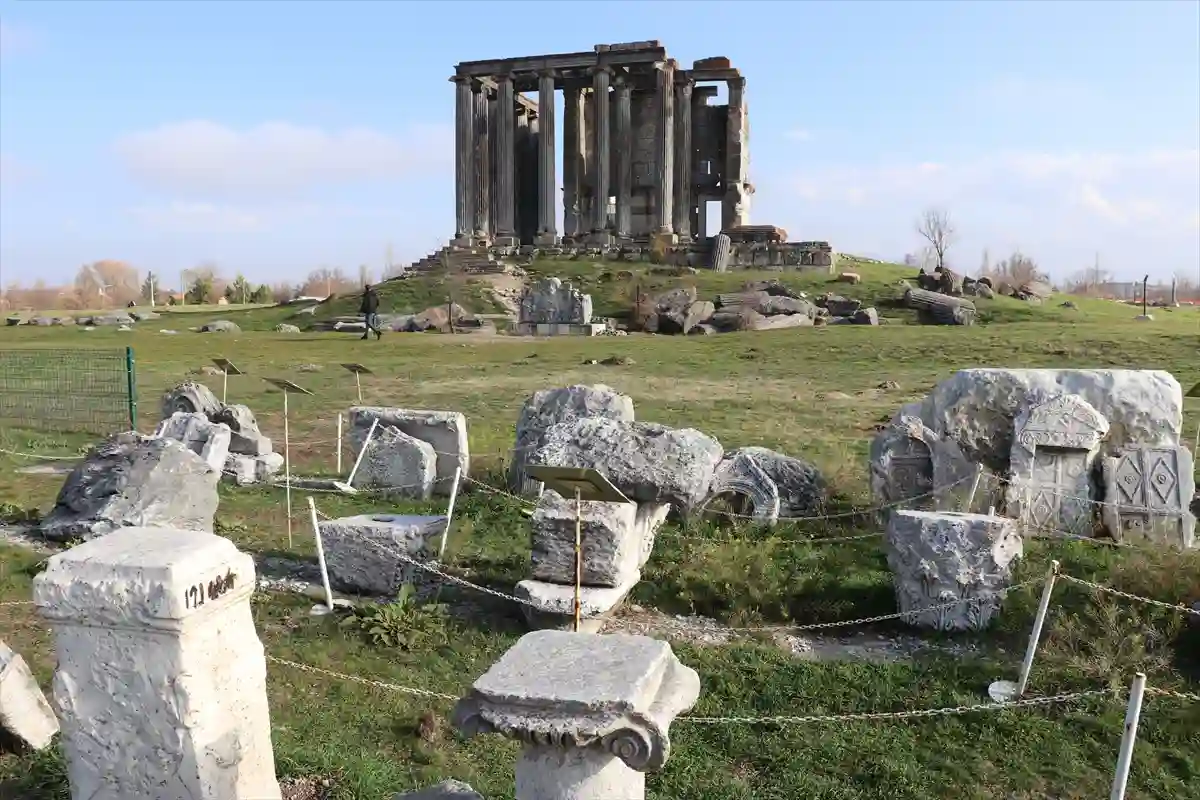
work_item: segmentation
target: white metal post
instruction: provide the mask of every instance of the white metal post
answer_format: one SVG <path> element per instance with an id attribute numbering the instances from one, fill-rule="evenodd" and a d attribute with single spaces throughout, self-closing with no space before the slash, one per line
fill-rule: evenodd
<path id="1" fill-rule="evenodd" d="M 363 400 L 362 396 L 361 379 L 360 374 L 356 369 L 354 372 L 356 383 L 357 397 L 358 405 L 362 406 Z"/>
<path id="2" fill-rule="evenodd" d="M 328 574 L 317 512 L 313 498 L 310 495 L 307 499 L 310 510 L 310 517 L 315 539 L 320 572 L 328 611 L 332 612 L 334 608 L 334 603 Z"/>
<path id="3" fill-rule="evenodd" d="M 573 628 L 574 632 L 579 632 L 581 621 L 581 592 L 582 570 L 581 521 L 581 491 L 577 486 L 575 490 L 575 510 L 576 514 L 575 525 L 575 576 L 574 599 L 574 623 Z"/>
<path id="4" fill-rule="evenodd" d="M 336 467 L 335 474 L 340 476 L 342 473 L 343 447 L 343 415 L 339 412 L 337 418 L 336 458 Z"/>
<path id="5" fill-rule="evenodd" d="M 354 478 L 369 446 L 372 440 L 373 434 L 378 424 L 378 417 L 373 420 L 363 444 L 359 451 L 354 464 L 345 483 L 352 488 Z"/>
<path id="6" fill-rule="evenodd" d="M 223 379 L 222 392 L 222 404 L 226 404 L 227 391 L 228 369 L 227 367 L 223 367 L 222 370 Z"/>
<path id="7" fill-rule="evenodd" d="M 977 470 L 963 511 L 970 514 L 984 471 L 984 466 L 981 464 L 977 466 Z"/>
<path id="8" fill-rule="evenodd" d="M 1058 571 L 1060 566 L 1056 559 L 1048 569 L 1045 583 L 1023 661 L 1015 697 L 1020 698 L 1026 690 L 1034 658 L 1045 620 Z"/>
<path id="9" fill-rule="evenodd" d="M 290 446 L 288 412 L 288 393 L 286 388 L 283 393 L 284 399 L 284 432 L 285 454 L 285 486 L 286 498 L 287 530 L 289 551 L 293 545 L 292 525 L 292 515 L 290 469 Z"/>
<path id="10" fill-rule="evenodd" d="M 1146 681 L 1146 674 L 1140 672 L 1135 674 L 1131 687 L 1128 701 L 1120 750 L 1109 800 L 1124 800 L 1132 759 L 1143 700 Z"/>
<path id="11" fill-rule="evenodd" d="M 441 543 L 440 542 L 438 561 L 442 560 L 447 545 L 449 533 L 461 477 L 461 467 L 456 467 L 447 510 L 446 521 Z"/>

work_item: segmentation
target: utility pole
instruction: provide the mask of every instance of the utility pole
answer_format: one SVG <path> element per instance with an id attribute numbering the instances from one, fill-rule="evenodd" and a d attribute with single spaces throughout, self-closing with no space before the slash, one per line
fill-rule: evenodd
<path id="1" fill-rule="evenodd" d="M 181 290 L 180 294 L 181 300 L 181 305 L 186 305 L 186 296 L 187 290 L 185 277 L 186 271 L 180 271 L 180 282 Z"/>
<path id="2" fill-rule="evenodd" d="M 149 301 L 151 308 L 155 307 L 155 277 L 153 272 L 148 272 L 147 281 L 149 288 Z"/>

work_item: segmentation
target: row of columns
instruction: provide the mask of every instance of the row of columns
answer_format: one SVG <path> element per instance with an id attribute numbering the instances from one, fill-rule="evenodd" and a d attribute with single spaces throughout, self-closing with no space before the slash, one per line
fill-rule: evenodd
<path id="1" fill-rule="evenodd" d="M 619 240 L 631 236 L 633 175 L 632 86 L 621 76 L 614 82 L 611 67 L 599 66 L 591 69 L 591 141 L 586 141 L 584 86 L 569 84 L 564 89 L 564 235 L 577 240 L 590 235 L 597 241 L 606 241 L 614 233 Z M 489 88 L 465 76 L 455 76 L 456 93 L 456 238 L 462 243 L 484 240 L 493 232 L 495 244 L 515 244 L 515 186 L 514 113 L 516 98 L 512 75 L 496 76 L 496 103 L 489 103 Z M 687 239 L 692 236 L 693 174 L 693 84 L 688 80 L 677 82 L 674 61 L 657 63 L 655 188 L 657 232 Z M 539 74 L 538 214 L 537 243 L 547 245 L 558 242 L 555 208 L 557 150 L 555 132 L 555 73 L 547 71 Z M 741 91 L 737 92 L 738 112 L 734 111 L 734 88 L 730 89 L 730 128 L 742 126 Z M 740 151 L 730 154 L 727 179 L 742 181 Z M 584 180 L 589 171 L 593 178 L 591 208 L 584 209 Z M 616 195 L 615 231 L 609 228 L 607 199 Z M 614 137 L 616 141 L 615 186 L 610 187 Z M 615 96 L 615 120 L 610 120 L 610 88 Z"/>

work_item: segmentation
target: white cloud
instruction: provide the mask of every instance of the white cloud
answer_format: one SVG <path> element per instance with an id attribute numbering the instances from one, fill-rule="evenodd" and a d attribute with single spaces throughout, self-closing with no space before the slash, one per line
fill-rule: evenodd
<path id="1" fill-rule="evenodd" d="M 141 206 L 128 209 L 128 214 L 140 225 L 159 232 L 224 234 L 262 231 L 269 222 L 263 212 L 242 208 L 207 203 L 173 202 L 162 206 Z"/>
<path id="2" fill-rule="evenodd" d="M 157 128 L 125 135 L 115 143 L 115 152 L 135 179 L 151 187 L 179 196 L 196 198 L 290 196 L 313 188 L 391 180 L 417 172 L 442 169 L 453 162 L 453 134 L 444 126 L 417 126 L 400 138 L 367 128 L 351 128 L 333 132 L 281 122 L 269 122 L 241 131 L 211 121 L 197 120 L 164 125 Z"/>
<path id="3" fill-rule="evenodd" d="M 1162 271 L 1194 270 L 1200 255 L 1200 148 L 1119 153 L 1069 153 L 1010 152 L 959 162 L 832 166 L 816 163 L 800 168 L 792 184 L 792 206 L 797 198 L 809 208 L 795 212 L 805 216 L 807 225 L 818 225 L 848 240 L 834 244 L 850 251 L 869 250 L 880 256 L 894 258 L 919 246 L 912 234 L 913 220 L 922 208 L 933 205 L 947 208 L 955 219 L 963 241 L 961 256 L 969 269 L 981 248 L 1023 247 L 1056 274 L 1073 271 L 1082 257 L 1100 251 L 1116 269 L 1122 264 L 1135 271 L 1142 262 Z M 770 212 L 758 204 L 759 216 Z"/>

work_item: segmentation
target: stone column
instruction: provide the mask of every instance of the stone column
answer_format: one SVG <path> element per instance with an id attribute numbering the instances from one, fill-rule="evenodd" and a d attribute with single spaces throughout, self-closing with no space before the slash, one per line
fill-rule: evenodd
<path id="1" fill-rule="evenodd" d="M 631 237 L 632 217 L 632 164 L 633 146 L 632 113 L 631 103 L 632 87 L 627 79 L 619 77 L 615 89 L 616 104 L 615 110 L 616 174 L 616 219 L 615 232 L 618 239 L 627 240 Z"/>
<path id="2" fill-rule="evenodd" d="M 745 209 L 743 200 L 746 191 L 745 156 L 745 78 L 738 77 L 728 80 L 728 112 L 726 138 L 727 144 L 724 178 L 725 190 L 722 206 L 722 231 L 743 223 Z"/>
<path id="3" fill-rule="evenodd" d="M 692 219 L 694 170 L 692 136 L 693 131 L 692 102 L 693 82 L 686 78 L 675 87 L 674 166 L 673 229 L 681 241 L 690 241 L 692 237 L 691 225 Z"/>
<path id="4" fill-rule="evenodd" d="M 495 222 L 497 246 L 513 246 L 518 244 L 515 234 L 515 162 L 516 158 L 514 145 L 515 129 L 515 104 L 514 79 L 511 73 L 497 76 L 496 152 L 495 178 L 496 206 L 497 215 Z"/>
<path id="5" fill-rule="evenodd" d="M 708 198 L 694 194 L 691 232 L 695 240 L 704 240 L 707 234 L 705 206 Z M 708 99 L 705 92 L 696 90 L 693 82 L 691 110 L 690 111 L 694 129 L 697 124 L 706 124 L 708 118 Z M 698 166 L 695 153 L 693 153 L 693 179 Z M 693 150 L 697 142 L 693 140 Z M 695 187 L 691 190 L 695 193 Z"/>
<path id="6" fill-rule="evenodd" d="M 455 186 L 456 194 L 456 223 L 455 244 L 462 246 L 469 245 L 475 225 L 474 214 L 475 191 L 474 186 L 474 100 L 469 77 L 455 76 L 450 79 L 456 86 Z"/>
<path id="7" fill-rule="evenodd" d="M 467 736 L 496 731 L 525 744 L 515 770 L 515 800 L 645 800 L 645 773 L 663 768 L 670 752 L 669 727 L 677 716 L 693 707 L 701 689 L 697 673 L 679 662 L 667 643 L 644 636 L 623 634 L 603 635 L 546 630 L 526 634 L 474 684 L 469 694 L 456 704 L 451 723 Z"/>
<path id="8" fill-rule="evenodd" d="M 671 234 L 673 221 L 674 140 L 674 75 L 675 65 L 673 61 L 667 61 L 656 65 L 657 71 L 657 90 L 656 95 L 658 111 L 656 137 L 656 201 L 657 229 L 659 234 Z"/>
<path id="9" fill-rule="evenodd" d="M 536 244 L 543 246 L 555 246 L 559 242 L 556 223 L 557 157 L 556 138 L 556 73 L 552 71 L 539 72 L 539 83 L 538 114 L 540 119 L 538 145 L 538 222 Z"/>
<path id="10" fill-rule="evenodd" d="M 594 178 L 592 204 L 592 228 L 593 240 L 598 244 L 608 244 L 611 238 L 608 229 L 607 219 L 608 199 L 610 195 L 609 181 L 611 173 L 610 146 L 610 102 L 609 93 L 611 77 L 611 69 L 606 66 L 592 68 L 593 82 L 594 125 L 595 139 L 593 159 L 594 169 Z"/>
<path id="11" fill-rule="evenodd" d="M 580 181 L 583 172 L 581 138 L 583 130 L 583 96 L 581 87 L 567 80 L 564 84 L 563 161 L 563 178 L 564 236 L 570 238 L 578 236 L 583 230 L 580 215 Z"/>
<path id="12" fill-rule="evenodd" d="M 255 632 L 249 601 L 255 587 L 254 562 L 226 539 L 206 532 L 133 527 L 122 529 L 51 557 L 47 569 L 34 580 L 34 602 L 53 630 L 58 663 L 53 692 L 63 730 L 63 746 L 72 798 L 106 800 L 157 800 L 179 797 L 239 800 L 279 800 L 281 793 L 275 775 L 266 689 L 264 649 Z"/>
<path id="13" fill-rule="evenodd" d="M 474 113 L 474 176 L 475 202 L 474 206 L 475 226 L 475 237 L 478 242 L 484 244 L 490 243 L 492 231 L 491 222 L 491 171 L 490 116 L 488 90 L 480 84 L 473 87 Z"/>

